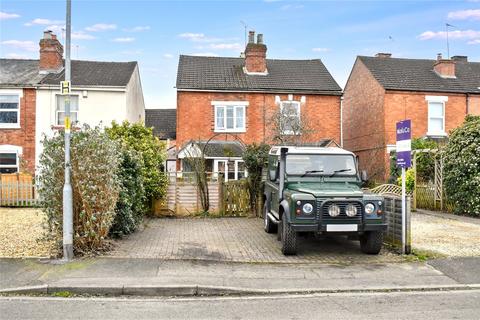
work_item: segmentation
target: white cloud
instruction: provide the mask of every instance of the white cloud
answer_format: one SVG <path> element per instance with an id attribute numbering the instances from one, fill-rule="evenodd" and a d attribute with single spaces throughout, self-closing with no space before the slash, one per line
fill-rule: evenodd
<path id="1" fill-rule="evenodd" d="M 41 18 L 37 18 L 23 25 L 26 25 L 24 26 L 42 25 L 49 25 L 64 24 L 65 22 L 61 20 L 53 20 Z"/>
<path id="2" fill-rule="evenodd" d="M 50 25 L 46 27 L 45 30 L 49 30 L 58 35 L 62 34 L 62 33 L 66 28 L 66 26 L 64 25 Z"/>
<path id="3" fill-rule="evenodd" d="M 472 30 L 455 30 L 450 32 L 449 31 L 448 36 L 450 39 L 473 39 L 480 38 L 480 31 Z M 440 39 L 446 39 L 447 35 L 446 31 L 440 31 L 436 32 L 430 31 L 425 31 L 417 37 L 421 40 Z"/>
<path id="4" fill-rule="evenodd" d="M 92 40 L 96 38 L 95 36 L 88 34 L 83 31 L 80 31 L 76 32 L 72 32 L 71 37 L 72 39 L 81 40 Z"/>
<path id="5" fill-rule="evenodd" d="M 140 32 L 150 30 L 150 26 L 136 26 L 132 28 L 124 28 L 123 30 L 127 32 Z"/>
<path id="6" fill-rule="evenodd" d="M 175 57 L 173 56 L 175 55 L 167 53 L 162 56 L 167 59 L 171 59 Z"/>
<path id="7" fill-rule="evenodd" d="M 0 12 L 0 20 L 4 20 L 18 18 L 20 17 L 20 15 L 13 13 L 9 13 L 1 11 Z"/>
<path id="8" fill-rule="evenodd" d="M 14 53 L 10 53 L 6 55 L 6 58 L 13 59 L 26 59 L 29 57 L 23 54 Z"/>
<path id="9" fill-rule="evenodd" d="M 113 42 L 118 42 L 123 43 L 132 42 L 136 39 L 132 37 L 120 37 L 112 39 Z"/>
<path id="10" fill-rule="evenodd" d="M 190 55 L 197 56 L 203 56 L 216 57 L 220 56 L 218 54 L 211 52 L 196 52 L 198 53 L 193 53 Z"/>
<path id="11" fill-rule="evenodd" d="M 304 8 L 304 5 L 296 4 L 286 4 L 288 5 L 284 5 L 280 7 L 280 9 L 285 11 L 290 10 L 299 9 Z"/>
<path id="12" fill-rule="evenodd" d="M 179 37 L 190 40 L 190 41 L 197 42 L 207 43 L 216 42 L 222 41 L 222 39 L 218 38 L 207 37 L 205 34 L 201 33 L 183 33 L 178 35 Z"/>
<path id="13" fill-rule="evenodd" d="M 210 44 L 208 47 L 213 50 L 234 50 L 239 51 L 237 50 L 242 50 L 242 45 L 238 43 L 220 43 L 216 44 Z"/>
<path id="14" fill-rule="evenodd" d="M 38 49 L 37 45 L 32 41 L 11 40 L 10 40 L 7 40 L 0 42 L 3 45 L 8 46 L 14 48 L 20 49 L 28 51 L 37 51 Z"/>
<path id="15" fill-rule="evenodd" d="M 95 24 L 91 26 L 85 28 L 86 31 L 95 32 L 113 30 L 114 30 L 118 27 L 114 24 L 110 24 L 100 23 L 99 24 Z"/>
<path id="16" fill-rule="evenodd" d="M 316 48 L 312 48 L 312 51 L 317 52 L 328 52 L 332 49 L 326 48 L 318 47 Z"/>
<path id="17" fill-rule="evenodd" d="M 480 9 L 470 9 L 468 10 L 463 10 L 450 12 L 448 13 L 448 17 L 449 19 L 458 20 L 468 20 L 466 19 L 480 20 Z"/>
<path id="18" fill-rule="evenodd" d="M 474 39 L 476 40 L 472 40 L 468 42 L 467 43 L 467 44 L 474 45 L 480 44 L 480 39 Z"/>

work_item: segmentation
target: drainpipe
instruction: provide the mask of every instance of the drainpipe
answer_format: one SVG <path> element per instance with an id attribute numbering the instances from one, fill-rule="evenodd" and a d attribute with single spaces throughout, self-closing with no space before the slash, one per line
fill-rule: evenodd
<path id="1" fill-rule="evenodd" d="M 469 95 L 470 94 L 466 93 L 466 115 L 470 114 L 469 113 Z"/>
<path id="2" fill-rule="evenodd" d="M 343 104 L 344 96 L 340 97 L 340 145 L 343 149 Z"/>

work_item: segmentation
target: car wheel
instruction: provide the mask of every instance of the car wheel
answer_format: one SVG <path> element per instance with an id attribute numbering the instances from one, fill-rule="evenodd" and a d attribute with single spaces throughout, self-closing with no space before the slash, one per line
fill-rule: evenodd
<path id="1" fill-rule="evenodd" d="M 379 253 L 382 247 L 383 243 L 383 232 L 379 231 L 370 231 L 360 236 L 360 240 L 361 250 L 363 253 L 375 255 Z"/>
<path id="2" fill-rule="evenodd" d="M 267 204 L 264 204 L 264 228 L 265 232 L 270 233 L 275 233 L 277 230 L 277 226 L 272 222 L 268 216 L 268 209 Z"/>
<path id="3" fill-rule="evenodd" d="M 296 255 L 297 249 L 297 234 L 293 229 L 288 223 L 286 218 L 282 217 L 282 230 L 281 243 L 282 253 L 285 255 Z"/>

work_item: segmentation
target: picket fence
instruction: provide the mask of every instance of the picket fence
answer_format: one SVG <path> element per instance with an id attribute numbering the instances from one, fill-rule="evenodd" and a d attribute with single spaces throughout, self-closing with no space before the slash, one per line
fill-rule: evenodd
<path id="1" fill-rule="evenodd" d="M 18 173 L 14 174 L 0 174 L 0 206 L 5 207 L 31 207 L 39 204 L 38 196 L 36 190 L 37 188 L 33 181 L 32 175 L 27 174 Z"/>

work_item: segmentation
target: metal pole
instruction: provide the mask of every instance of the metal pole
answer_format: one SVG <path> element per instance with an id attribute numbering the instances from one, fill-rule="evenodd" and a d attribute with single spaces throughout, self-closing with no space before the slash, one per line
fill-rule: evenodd
<path id="1" fill-rule="evenodd" d="M 63 247 L 64 259 L 68 261 L 73 259 L 73 200 L 72 189 L 70 181 L 70 97 L 68 93 L 65 97 L 65 177 L 65 181 L 63 191 Z M 65 81 L 71 81 L 71 65 L 70 56 L 71 42 L 70 44 L 71 36 L 71 0 L 66 0 L 66 40 L 65 47 L 66 45 L 65 68 Z"/>
<path id="2" fill-rule="evenodd" d="M 446 32 L 447 48 L 447 58 L 450 59 L 449 42 L 449 28 L 448 30 L 449 25 L 450 24 L 446 23 Z"/>
<path id="3" fill-rule="evenodd" d="M 405 167 L 402 167 L 402 254 L 405 254 L 406 234 L 406 171 Z"/>

